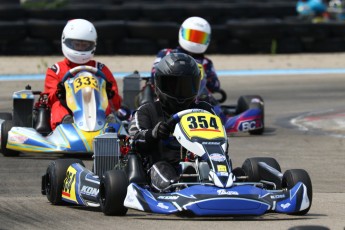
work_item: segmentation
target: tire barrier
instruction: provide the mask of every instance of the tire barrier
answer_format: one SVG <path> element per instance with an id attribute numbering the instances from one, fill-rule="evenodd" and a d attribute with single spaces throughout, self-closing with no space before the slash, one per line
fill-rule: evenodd
<path id="1" fill-rule="evenodd" d="M 160 21 L 152 23 L 153 22 L 137 21 L 128 21 L 126 25 L 127 31 L 128 29 L 128 34 L 130 38 L 142 38 L 152 40 L 160 40 L 162 39 L 175 40 L 178 38 L 179 24 L 178 24 L 174 22 L 160 22 Z"/>
<path id="2" fill-rule="evenodd" d="M 0 21 L 11 21 L 22 20 L 26 18 L 27 18 L 27 12 L 22 8 L 18 5 L 12 4 L 0 4 Z"/>
<path id="3" fill-rule="evenodd" d="M 299 20 L 295 11 L 295 4 L 290 1 L 277 1 L 266 0 L 247 2 L 235 0 L 196 3 L 190 0 L 181 4 L 177 4 L 167 1 L 152 1 L 148 2 L 99 0 L 105 4 L 76 0 L 64 8 L 52 9 L 25 9 L 18 4 L 0 3 L 0 54 L 15 55 L 61 55 L 60 41 L 63 28 L 68 20 L 75 18 L 84 18 L 93 22 L 98 32 L 97 54 L 155 54 L 160 48 L 177 46 L 179 27 L 183 20 L 191 16 L 200 16 L 209 20 L 212 27 L 212 40 L 207 53 L 232 54 L 322 52 L 345 52 L 343 42 L 345 35 L 345 24 L 340 21 L 320 23 L 316 24 Z"/>
<path id="4" fill-rule="evenodd" d="M 0 41 L 5 42 L 10 42 L 24 39 L 28 35 L 28 31 L 27 23 L 24 21 L 0 21 Z"/>
<path id="5" fill-rule="evenodd" d="M 57 39 L 61 39 L 61 36 L 63 29 L 66 24 L 66 22 L 61 20 L 52 20 L 32 19 L 27 20 L 28 37 L 35 39 L 53 40 Z"/>

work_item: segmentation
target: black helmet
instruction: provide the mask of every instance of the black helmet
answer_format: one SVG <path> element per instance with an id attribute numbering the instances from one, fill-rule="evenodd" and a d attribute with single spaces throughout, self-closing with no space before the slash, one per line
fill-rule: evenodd
<path id="1" fill-rule="evenodd" d="M 197 64 L 195 60 L 190 56 L 186 54 L 182 53 L 170 53 L 161 59 L 161 60 L 156 66 L 156 71 L 154 76 L 156 91 L 158 97 L 162 104 L 163 108 L 168 114 L 172 114 L 188 108 L 190 104 L 194 101 L 198 93 L 200 85 L 200 72 Z"/>

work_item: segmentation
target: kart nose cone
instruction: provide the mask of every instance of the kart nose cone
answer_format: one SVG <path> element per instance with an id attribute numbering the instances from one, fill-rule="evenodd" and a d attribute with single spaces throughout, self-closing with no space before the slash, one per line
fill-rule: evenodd
<path id="1" fill-rule="evenodd" d="M 246 215 L 260 215 L 264 213 L 269 209 L 269 205 L 264 203 L 253 200 L 240 199 L 236 198 L 229 198 L 231 197 L 225 198 L 205 200 L 187 208 L 197 215 L 203 215 L 207 212 L 207 215 L 232 215 L 240 213 Z"/>

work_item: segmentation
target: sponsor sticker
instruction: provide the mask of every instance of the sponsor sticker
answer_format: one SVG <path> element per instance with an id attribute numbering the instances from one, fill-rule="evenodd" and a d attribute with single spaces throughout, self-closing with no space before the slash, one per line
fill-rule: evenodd
<path id="1" fill-rule="evenodd" d="M 227 168 L 226 165 L 217 165 L 217 171 L 220 172 L 227 172 Z"/>
<path id="2" fill-rule="evenodd" d="M 291 204 L 289 203 L 285 203 L 287 204 L 281 204 L 280 206 L 284 209 L 288 208 Z"/>
<path id="3" fill-rule="evenodd" d="M 213 161 L 220 162 L 224 162 L 226 159 L 224 155 L 222 154 L 217 153 L 214 153 L 210 154 L 210 159 Z"/>
<path id="4" fill-rule="evenodd" d="M 163 209 L 168 209 L 170 208 L 162 203 L 158 203 L 157 207 L 159 207 Z"/>
<path id="5" fill-rule="evenodd" d="M 203 145 L 220 145 L 220 142 L 202 142 Z"/>
<path id="6" fill-rule="evenodd" d="M 159 196 L 158 199 L 172 200 L 176 200 L 180 197 L 178 196 Z"/>
<path id="7" fill-rule="evenodd" d="M 285 195 L 283 194 L 278 194 L 276 195 L 272 195 L 270 196 L 272 200 L 273 199 L 278 199 L 285 198 Z"/>
<path id="8" fill-rule="evenodd" d="M 228 191 L 224 189 L 219 189 L 221 190 L 217 190 L 217 194 L 220 195 L 236 195 L 236 196 L 240 194 L 236 191 Z"/>
<path id="9" fill-rule="evenodd" d="M 251 120 L 247 121 L 243 121 L 239 123 L 238 130 L 246 132 L 244 131 L 247 131 L 254 130 L 260 128 L 262 128 L 262 122 L 259 120 Z"/>
<path id="10" fill-rule="evenodd" d="M 81 194 L 84 194 L 90 196 L 97 197 L 98 193 L 99 193 L 99 189 L 93 187 L 87 186 L 84 185 L 81 190 L 81 192 L 80 190 Z"/>
<path id="11" fill-rule="evenodd" d="M 227 172 L 217 172 L 217 175 L 220 176 L 229 176 L 229 173 Z"/>

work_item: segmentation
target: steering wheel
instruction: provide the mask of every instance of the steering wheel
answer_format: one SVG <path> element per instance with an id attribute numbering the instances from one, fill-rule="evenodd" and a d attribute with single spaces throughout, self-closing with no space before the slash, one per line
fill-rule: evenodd
<path id="1" fill-rule="evenodd" d="M 227 94 L 226 93 L 223 89 L 219 89 L 219 90 L 213 92 L 213 94 L 220 94 L 221 98 L 216 100 L 220 103 L 221 103 L 225 102 L 227 98 Z"/>
<path id="2" fill-rule="evenodd" d="M 97 77 L 99 77 L 103 79 L 107 82 L 106 76 L 105 76 L 103 72 L 96 68 L 91 66 L 87 66 L 83 65 L 84 66 L 78 66 L 71 69 L 65 74 L 60 83 L 64 83 L 67 79 L 72 78 L 74 77 L 76 73 L 78 73 L 82 71 L 86 71 L 94 73 Z"/>

